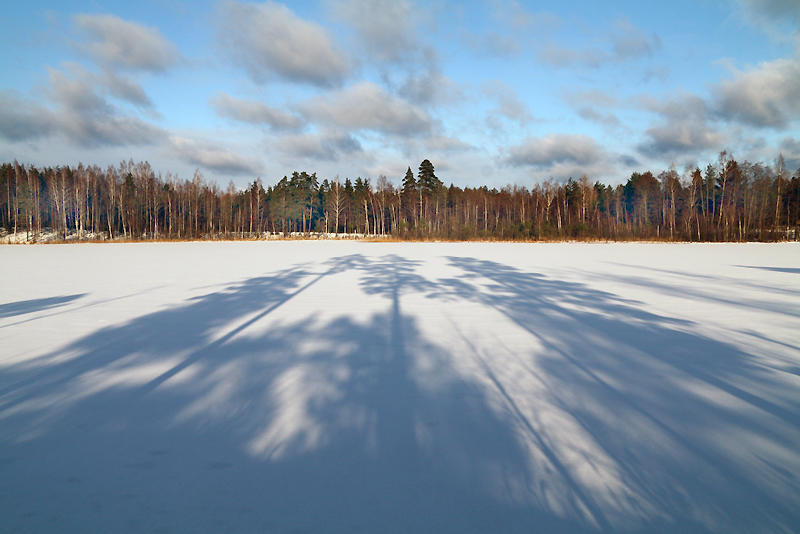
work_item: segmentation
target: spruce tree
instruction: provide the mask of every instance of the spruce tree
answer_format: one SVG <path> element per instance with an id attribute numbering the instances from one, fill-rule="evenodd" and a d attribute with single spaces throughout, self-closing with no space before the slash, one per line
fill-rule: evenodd
<path id="1" fill-rule="evenodd" d="M 402 190 L 403 194 L 406 194 L 415 192 L 417 187 L 417 183 L 412 171 L 409 166 L 402 183 Z"/>

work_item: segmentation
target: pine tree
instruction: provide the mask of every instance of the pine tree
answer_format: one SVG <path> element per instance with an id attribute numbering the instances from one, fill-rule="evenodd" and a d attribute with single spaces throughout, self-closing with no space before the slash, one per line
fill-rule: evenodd
<path id="1" fill-rule="evenodd" d="M 443 183 L 437 178 L 434 171 L 434 167 L 430 161 L 426 159 L 420 164 L 418 176 L 418 185 L 420 190 L 424 196 L 431 196 L 435 194 L 443 187 Z"/>
<path id="2" fill-rule="evenodd" d="M 402 183 L 402 188 L 401 197 L 404 209 L 410 213 L 411 222 L 413 223 L 416 219 L 416 204 L 418 184 L 410 167 L 409 166 Z"/>
<path id="3" fill-rule="evenodd" d="M 420 208 L 419 212 L 421 218 L 425 216 L 425 212 L 424 205 L 430 206 L 432 199 L 435 206 L 434 224 L 438 221 L 439 207 L 439 201 L 444 186 L 442 182 L 436 177 L 433 164 L 426 158 L 420 165 L 418 175 L 418 188 L 420 192 L 419 202 Z"/>

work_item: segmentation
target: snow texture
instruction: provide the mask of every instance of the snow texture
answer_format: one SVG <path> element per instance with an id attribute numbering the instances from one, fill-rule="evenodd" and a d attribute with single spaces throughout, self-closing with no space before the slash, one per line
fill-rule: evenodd
<path id="1" fill-rule="evenodd" d="M 0 264 L 8 281 L 0 290 L 0 532 L 128 532 L 399 532 L 463 533 L 550 532 L 799 532 L 800 520 L 800 246 L 794 244 L 392 244 L 341 242 L 219 242 L 13 246 L 0 247 Z"/>

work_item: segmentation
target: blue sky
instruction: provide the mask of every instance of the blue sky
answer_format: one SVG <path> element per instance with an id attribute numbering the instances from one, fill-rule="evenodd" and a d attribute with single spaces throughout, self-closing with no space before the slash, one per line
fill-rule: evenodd
<path id="1" fill-rule="evenodd" d="M 797 0 L 706 0 L 662 2 L 519 2 L 504 0 L 424 3 L 376 0 L 325 0 L 302 2 L 164 1 L 17 2 L 1 8 L 0 159 L 42 166 L 96 164 L 105 167 L 129 159 L 149 161 L 155 170 L 190 179 L 198 167 L 207 180 L 242 187 L 259 176 L 268 185 L 295 171 L 317 172 L 319 178 L 387 176 L 397 186 L 409 165 L 415 171 L 422 159 L 430 159 L 446 185 L 501 187 L 509 183 L 529 187 L 551 177 L 558 181 L 582 175 L 611 184 L 624 182 L 633 171 L 678 169 L 715 162 L 723 149 L 738 159 L 771 163 L 782 152 L 792 171 L 800 166 L 800 5 Z"/>

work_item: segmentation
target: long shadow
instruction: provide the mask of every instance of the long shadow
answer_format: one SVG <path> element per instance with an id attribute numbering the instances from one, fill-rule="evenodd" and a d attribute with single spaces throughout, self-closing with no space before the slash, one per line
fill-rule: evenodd
<path id="1" fill-rule="evenodd" d="M 453 256 L 449 261 L 464 274 L 441 284 L 441 295 L 474 301 L 500 312 L 538 339 L 542 348 L 536 356 L 536 370 L 547 385 L 548 407 L 554 407 L 579 428 L 578 435 L 567 439 L 588 455 L 599 450 L 612 464 L 624 490 L 613 499 L 591 492 L 588 498 L 611 519 L 623 500 L 644 512 L 646 530 L 689 531 L 748 530 L 797 531 L 800 525 L 800 458 L 796 444 L 800 434 L 800 399 L 798 388 L 763 366 L 758 357 L 735 346 L 697 334 L 692 324 L 649 313 L 609 293 L 523 271 L 494 262 Z M 547 441 L 562 438 L 560 428 L 543 426 Z"/>
<path id="2" fill-rule="evenodd" d="M 37 299 L 0 304 L 0 318 L 12 317 L 14 316 L 43 311 L 62 306 L 85 296 L 85 294 L 72 295 Z"/>
<path id="3" fill-rule="evenodd" d="M 750 266 L 742 265 L 738 267 L 752 269 L 756 269 L 769 271 L 774 272 L 778 272 L 792 274 L 800 274 L 800 268 L 786 268 L 778 267 L 756 266 Z"/>
<path id="4" fill-rule="evenodd" d="M 650 267 L 636 266 L 641 270 L 656 274 L 656 277 L 629 276 L 621 277 L 610 275 L 594 275 L 594 279 L 601 280 L 623 281 L 627 284 L 657 290 L 663 294 L 684 298 L 688 296 L 686 289 L 679 284 L 671 284 L 661 280 L 662 275 L 677 276 L 693 280 L 702 280 L 706 289 L 700 289 L 693 287 L 691 293 L 692 299 L 705 301 L 729 307 L 738 307 L 744 309 L 756 309 L 783 315 L 790 315 L 796 318 L 800 318 L 800 306 L 789 304 L 778 304 L 762 297 L 763 295 L 772 294 L 788 295 L 795 294 L 800 298 L 800 289 L 797 290 L 772 286 L 762 283 L 747 282 L 729 277 L 718 277 Z M 741 297 L 734 291 L 740 287 L 758 291 L 761 295 L 759 299 Z M 728 297 L 721 297 L 718 292 L 707 290 L 720 285 L 735 289 Z"/>
<path id="5" fill-rule="evenodd" d="M 124 324 L 101 330 L 63 349 L 60 354 L 45 355 L 38 359 L 46 363 L 52 359 L 54 364 L 46 365 L 36 361 L 20 367 L 16 372 L 12 366 L 0 383 L 0 397 L 5 397 L 5 409 L 40 393 L 22 393 L 30 384 L 37 384 L 39 390 L 46 388 L 56 388 L 94 370 L 106 368 L 133 356 L 137 364 L 163 361 L 164 357 L 183 358 L 175 367 L 180 367 L 183 362 L 195 360 L 213 341 L 214 333 L 230 324 L 235 324 L 252 314 L 264 311 L 291 298 L 306 278 L 316 274 L 303 267 L 296 267 L 280 273 L 248 280 L 223 290 L 195 299 L 185 306 L 151 313 Z M 65 359 L 62 354 L 78 354 Z"/>
<path id="6" fill-rule="evenodd" d="M 32 365 L 8 367 L 0 377 L 0 529 L 9 532 L 104 531 L 108 530 L 190 532 L 788 532 L 800 530 L 800 420 L 800 396 L 738 347 L 696 334 L 691 323 L 653 314 L 610 293 L 473 258 L 449 258 L 459 276 L 433 280 L 424 265 L 398 255 L 375 258 L 353 255 L 256 277 L 86 337 Z M 436 305 L 454 304 L 494 311 L 536 343 L 512 339 L 505 354 L 480 345 L 475 331 L 509 326 L 463 319 L 438 339 L 430 339 L 405 298 L 424 295 Z M 342 298 L 339 283 L 364 293 L 332 301 L 323 291 Z M 358 313 L 362 305 L 378 303 L 375 313 Z"/>
<path id="7" fill-rule="evenodd" d="M 250 280 L 89 336 L 31 366 L 11 368 L 3 374 L 0 395 L 0 515 L 6 531 L 46 532 L 106 530 L 122 524 L 128 531 L 211 532 L 531 532 L 595 532 L 580 516 L 548 508 L 546 496 L 528 496 L 529 456 L 506 417 L 490 407 L 481 388 L 452 371 L 449 352 L 421 335 L 412 313 L 403 309 L 403 295 L 435 291 L 434 283 L 415 273 L 420 265 L 397 256 L 377 260 L 349 255 L 321 265 L 305 265 Z M 322 284 L 332 284 L 355 276 L 365 296 L 349 302 L 325 302 L 303 314 L 283 312 L 293 300 Z M 371 314 L 367 321 L 350 315 L 361 298 L 380 299 L 385 311 Z M 422 382 L 416 361 L 424 353 L 436 383 Z M 343 312 L 325 320 L 319 312 L 324 306 L 339 306 Z"/>

